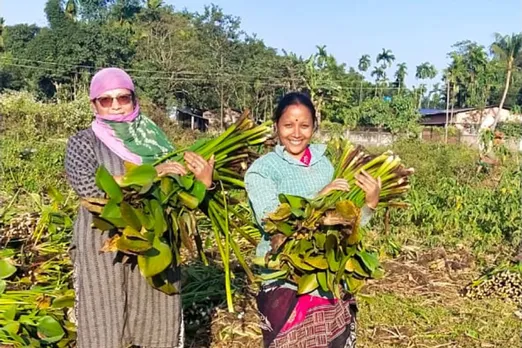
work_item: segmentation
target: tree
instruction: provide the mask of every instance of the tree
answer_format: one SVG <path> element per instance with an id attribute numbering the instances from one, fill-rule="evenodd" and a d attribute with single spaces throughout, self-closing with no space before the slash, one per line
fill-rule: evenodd
<path id="1" fill-rule="evenodd" d="M 431 64 L 427 62 L 425 62 L 416 67 L 416 71 L 416 75 L 415 75 L 417 79 L 425 80 L 426 79 L 432 79 L 437 75 L 437 71 L 434 65 Z M 419 91 L 418 102 L 418 107 L 421 108 L 422 99 L 426 89 L 425 85 L 421 85 L 418 90 Z"/>
<path id="2" fill-rule="evenodd" d="M 365 54 L 359 59 L 358 68 L 361 72 L 366 72 L 369 68 L 371 64 L 370 55 L 366 54 Z"/>
<path id="3" fill-rule="evenodd" d="M 506 76 L 504 90 L 495 119 L 494 123 L 491 128 L 494 129 L 498 123 L 501 115 L 500 111 L 502 110 L 510 86 L 511 78 L 513 71 L 518 64 L 521 64 L 522 56 L 522 34 L 514 34 L 503 36 L 498 33 L 495 33 L 495 42 L 492 44 L 491 49 L 492 53 L 504 64 Z"/>
<path id="4" fill-rule="evenodd" d="M 375 66 L 372 71 L 371 74 L 372 77 L 375 77 L 375 93 L 377 93 L 377 89 L 380 84 L 384 81 L 386 80 L 386 75 L 385 68 L 387 68 L 383 65 L 379 66 Z"/>
<path id="5" fill-rule="evenodd" d="M 400 95 L 401 89 L 404 85 L 405 78 L 407 75 L 407 66 L 405 62 L 398 64 L 396 73 L 395 74 L 396 81 L 395 82 L 398 88 L 398 95 L 399 93 Z"/>
<path id="6" fill-rule="evenodd" d="M 4 51 L 5 47 L 4 42 L 4 25 L 5 21 L 3 17 L 0 17 L 0 53 Z"/>
<path id="7" fill-rule="evenodd" d="M 383 48 L 381 53 L 378 54 L 376 58 L 376 62 L 378 63 L 383 62 L 383 64 L 387 65 L 387 67 L 391 67 L 392 63 L 395 61 L 395 57 L 391 50 Z"/>

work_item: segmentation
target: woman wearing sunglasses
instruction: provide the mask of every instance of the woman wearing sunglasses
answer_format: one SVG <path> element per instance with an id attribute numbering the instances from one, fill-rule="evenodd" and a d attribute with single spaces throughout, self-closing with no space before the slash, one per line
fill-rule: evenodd
<path id="1" fill-rule="evenodd" d="M 115 253 L 99 253 L 108 236 L 92 227 L 92 215 L 81 206 L 74 227 L 73 239 L 71 243 L 71 256 L 74 266 L 76 300 L 75 309 L 77 324 L 77 344 L 78 348 L 87 347 L 120 348 L 131 345 L 141 347 L 183 347 L 183 332 L 181 299 L 179 294 L 169 296 L 151 287 L 141 275 L 138 268 L 130 264 L 123 264 L 115 259 Z M 124 160 L 137 164 L 151 163 L 174 149 L 164 132 L 152 121 L 141 113 L 133 82 L 127 73 L 118 68 L 107 68 L 98 72 L 91 81 L 90 93 L 91 107 L 96 117 L 90 128 L 80 131 L 68 140 L 65 165 L 68 182 L 80 197 L 92 197 L 104 195 L 95 184 L 96 169 L 101 165 L 105 166 L 116 178 L 124 174 Z M 213 160 L 206 161 L 196 153 L 186 152 L 184 156 L 187 167 L 175 162 L 164 163 L 155 167 L 159 175 L 176 174 L 183 175 L 190 171 L 209 188 L 212 184 Z M 171 268 L 169 275 L 179 289 L 180 269 Z"/>

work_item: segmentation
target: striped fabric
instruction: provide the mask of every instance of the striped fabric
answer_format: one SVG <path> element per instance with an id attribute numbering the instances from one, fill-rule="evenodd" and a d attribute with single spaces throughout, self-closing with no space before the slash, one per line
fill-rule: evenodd
<path id="1" fill-rule="evenodd" d="M 182 307 L 180 294 L 169 296 L 151 287 L 141 275 L 137 266 L 123 265 L 115 260 L 115 253 L 98 253 L 108 234 L 91 228 L 92 216 L 85 208 L 81 207 L 74 226 L 74 231 L 70 252 L 74 265 L 76 299 L 77 339 L 77 347 L 122 348 L 132 344 L 141 347 L 183 347 Z M 68 181 L 79 196 L 102 196 L 102 192 L 96 187 L 94 178 L 97 167 L 103 164 L 113 175 L 121 175 L 124 169 L 122 161 L 95 137 L 91 128 L 79 132 L 68 140 L 65 162 L 65 167 Z M 179 289 L 180 269 L 171 269 L 171 276 L 176 280 Z"/>

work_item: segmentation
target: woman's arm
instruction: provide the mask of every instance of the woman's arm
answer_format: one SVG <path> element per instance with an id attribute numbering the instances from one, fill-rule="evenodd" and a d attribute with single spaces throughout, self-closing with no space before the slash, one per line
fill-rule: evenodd
<path id="1" fill-rule="evenodd" d="M 103 197 L 103 192 L 96 186 L 95 179 L 96 171 L 99 165 L 94 152 L 94 147 L 91 139 L 81 133 L 79 133 L 68 139 L 65 158 L 65 168 L 67 180 L 75 192 L 81 197 Z"/>

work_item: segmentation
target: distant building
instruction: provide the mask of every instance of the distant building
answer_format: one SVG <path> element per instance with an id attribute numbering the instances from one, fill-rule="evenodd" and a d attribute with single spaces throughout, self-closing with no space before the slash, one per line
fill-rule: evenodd
<path id="1" fill-rule="evenodd" d="M 419 112 L 421 115 L 421 124 L 427 127 L 444 127 L 446 123 L 446 117 L 448 117 L 448 124 L 454 126 L 462 132 L 462 134 L 477 134 L 482 124 L 490 123 L 497 113 L 498 107 L 486 107 L 483 111 L 476 108 L 462 108 L 454 109 L 452 114 L 451 109 L 448 112 L 444 109 L 420 109 Z M 500 118 L 499 122 L 522 122 L 522 114 L 513 114 L 508 108 L 503 108 L 500 112 Z"/>

